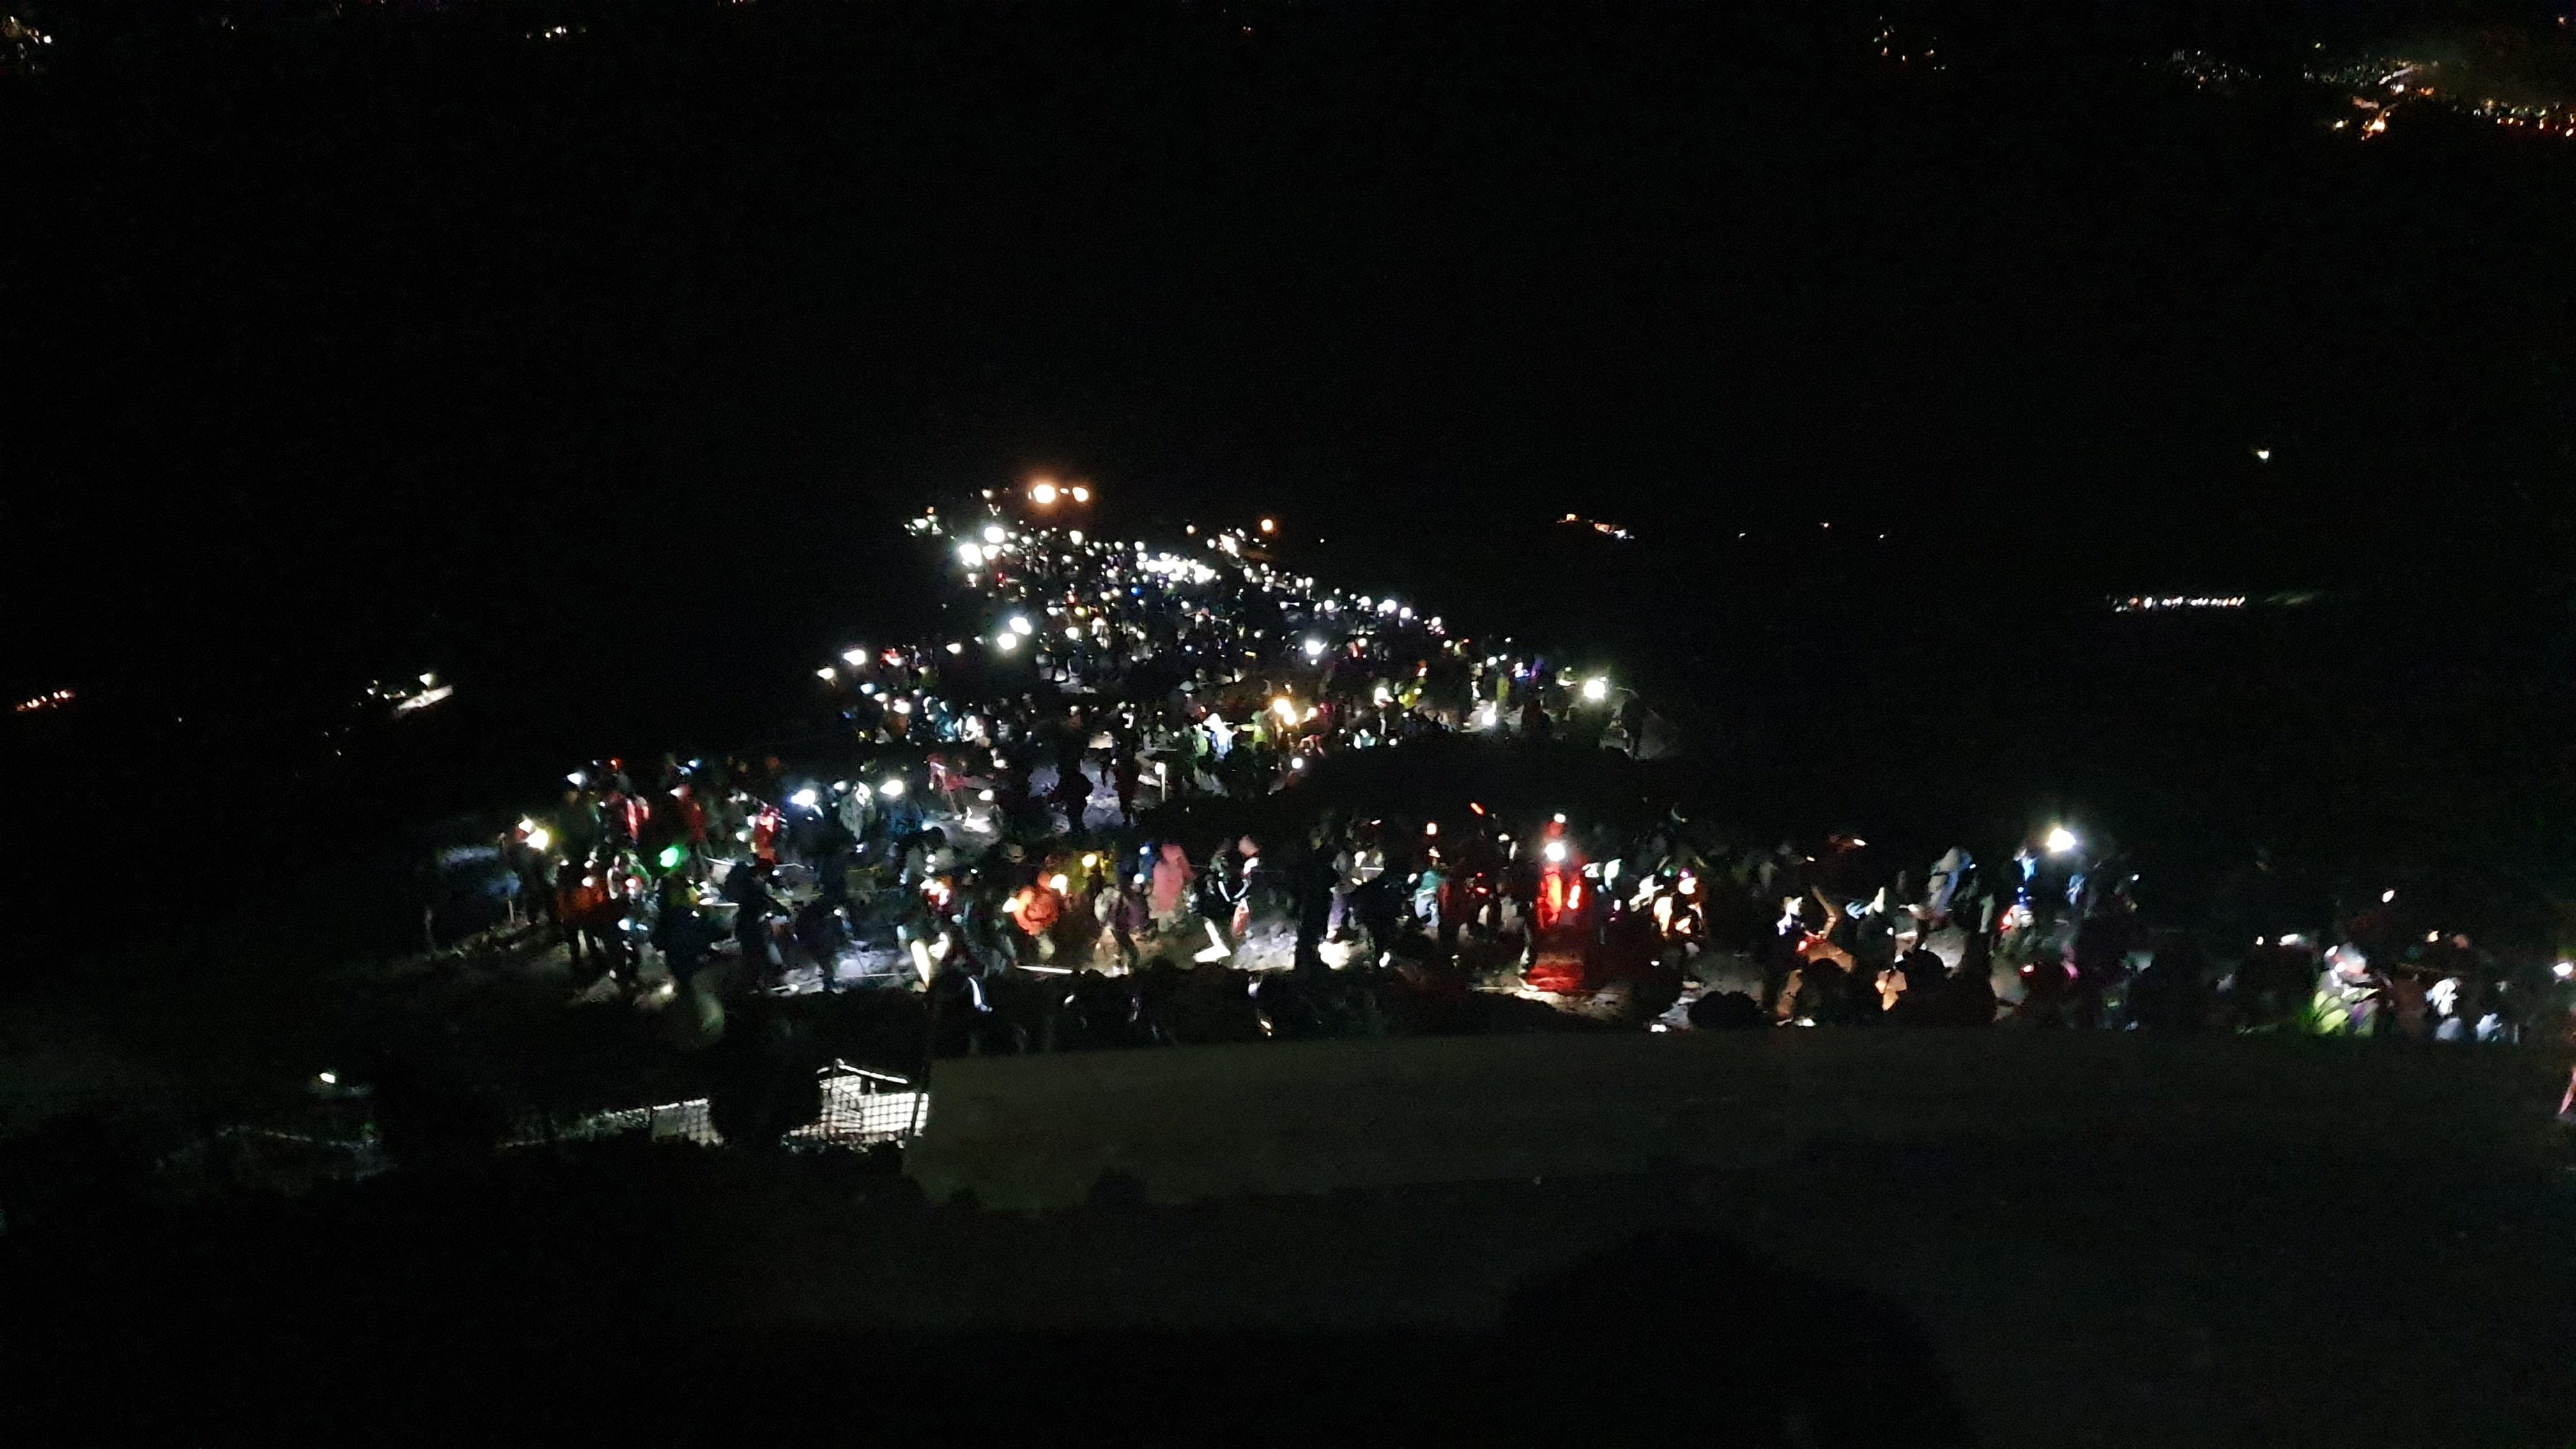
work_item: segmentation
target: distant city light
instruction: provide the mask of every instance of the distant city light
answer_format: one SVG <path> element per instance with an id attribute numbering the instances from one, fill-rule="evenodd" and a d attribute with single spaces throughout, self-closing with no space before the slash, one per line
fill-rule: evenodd
<path id="1" fill-rule="evenodd" d="M 2246 607 L 2249 601 L 2248 596 L 2132 596 L 2113 600 L 2114 612 L 2137 612 L 2184 609 L 2234 609 Z"/>

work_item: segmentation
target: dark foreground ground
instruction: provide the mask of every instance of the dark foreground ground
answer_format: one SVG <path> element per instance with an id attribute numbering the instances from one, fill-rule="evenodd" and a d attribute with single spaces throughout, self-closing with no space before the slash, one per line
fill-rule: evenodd
<path id="1" fill-rule="evenodd" d="M 1039 1216 L 925 1202 L 885 1158 L 778 1157 L 639 1145 L 570 1158 L 524 1154 L 468 1175 L 397 1174 L 288 1201 L 67 1213 L 0 1238 L 0 1321 L 14 1442 L 705 1441 L 1383 1443 L 1692 1440 L 1760 1444 L 2562 1444 L 2575 1435 L 2576 1199 L 2562 1170 L 2363 1162 L 2356 1137 L 2293 1150 L 2180 1151 L 2136 1146 L 1816 1148 L 1761 1171 L 1693 1170 L 1156 1206 L 1108 1181 L 1089 1205 Z"/>

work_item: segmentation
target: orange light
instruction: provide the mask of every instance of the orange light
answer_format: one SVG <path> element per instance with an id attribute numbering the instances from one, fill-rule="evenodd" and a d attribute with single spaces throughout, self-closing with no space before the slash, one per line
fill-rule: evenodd
<path id="1" fill-rule="evenodd" d="M 1259 523 L 1259 530 L 1266 534 L 1276 532 L 1276 523 L 1274 519 L 1264 517 Z"/>
<path id="2" fill-rule="evenodd" d="M 1053 482 L 1039 479 L 1030 489 L 1030 496 L 1033 502 L 1042 507 L 1052 505 L 1057 499 L 1059 490 Z"/>

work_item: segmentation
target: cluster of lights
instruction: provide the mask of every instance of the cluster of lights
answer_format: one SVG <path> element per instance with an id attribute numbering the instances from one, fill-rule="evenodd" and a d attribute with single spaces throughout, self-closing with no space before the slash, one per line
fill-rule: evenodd
<path id="1" fill-rule="evenodd" d="M 440 685 L 434 673 L 426 672 L 418 676 L 420 691 L 416 693 L 390 695 L 394 702 L 394 713 L 399 716 L 416 712 L 443 702 L 455 693 L 454 685 Z"/>
<path id="2" fill-rule="evenodd" d="M 1881 59 L 1903 68 L 1916 68 L 1919 61 L 1921 69 L 1936 73 L 1946 70 L 1946 64 L 1937 60 L 1937 45 L 1903 34 L 1895 24 L 1882 19 L 1870 40 Z"/>
<path id="3" fill-rule="evenodd" d="M 2331 122 L 2328 129 L 2366 141 L 2387 133 L 2391 119 L 2402 110 L 2435 107 L 2455 116 L 2484 122 L 2502 130 L 2561 139 L 2576 139 L 2576 107 L 2560 104 L 2514 104 L 2487 97 L 2473 104 L 2447 94 L 2438 84 L 2438 62 L 2369 58 L 2336 68 L 2305 71 L 2305 80 L 2346 91 L 2354 114 Z"/>
<path id="4" fill-rule="evenodd" d="M 1080 484 L 1061 486 L 1049 479 L 1040 478 L 1032 482 L 1028 490 L 1028 498 L 1037 507 L 1050 507 L 1067 499 L 1076 504 L 1089 504 L 1093 491 L 1086 485 Z"/>
<path id="5" fill-rule="evenodd" d="M 65 688 L 24 700 L 15 705 L 14 712 L 24 714 L 57 708 L 72 701 L 75 696 L 72 690 Z"/>
<path id="6" fill-rule="evenodd" d="M 1586 519 L 1577 514 L 1569 512 L 1558 520 L 1560 526 L 1584 526 L 1601 535 L 1615 540 L 1630 541 L 1635 536 L 1623 526 L 1606 521 Z"/>
<path id="7" fill-rule="evenodd" d="M 2115 613 L 2181 610 L 2239 609 L 2247 606 L 2249 598 L 2241 596 L 2133 596 L 2111 600 Z"/>

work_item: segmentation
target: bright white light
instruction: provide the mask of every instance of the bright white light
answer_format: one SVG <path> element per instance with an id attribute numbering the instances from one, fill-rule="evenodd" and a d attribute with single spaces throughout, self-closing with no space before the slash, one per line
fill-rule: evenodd
<path id="1" fill-rule="evenodd" d="M 551 834 L 545 827 L 529 822 L 523 822 L 526 843 L 530 849 L 542 853 L 551 846 Z"/>
<path id="2" fill-rule="evenodd" d="M 982 536 L 985 542 L 990 545 L 1000 545 L 1007 537 L 1005 529 L 996 523 L 986 527 L 982 532 Z"/>
<path id="3" fill-rule="evenodd" d="M 946 652 L 952 655 L 963 654 L 963 643 L 951 642 L 945 646 Z"/>
<path id="4" fill-rule="evenodd" d="M 329 1071 L 322 1071 L 316 1075 L 320 1083 L 327 1086 L 337 1084 L 338 1080 L 336 1073 Z"/>
<path id="5" fill-rule="evenodd" d="M 844 663 L 850 667 L 855 668 L 863 666 L 867 659 L 867 653 L 864 648 L 853 648 L 843 652 L 841 657 Z"/>
<path id="6" fill-rule="evenodd" d="M 994 641 L 994 648 L 1001 652 L 1009 652 L 1016 648 L 1018 641 L 1018 635 L 1006 632 L 997 636 Z"/>
<path id="7" fill-rule="evenodd" d="M 1274 519 L 1265 517 L 1259 521 L 1259 530 L 1263 533 L 1267 534 L 1276 532 L 1277 525 Z"/>
<path id="8" fill-rule="evenodd" d="M 1426 822 L 1424 828 L 1424 835 L 1436 837 L 1440 831 L 1436 822 Z"/>
<path id="9" fill-rule="evenodd" d="M 1306 762 L 1304 756 L 1292 757 L 1290 765 L 1291 770 L 1301 770 L 1305 768 Z"/>
<path id="10" fill-rule="evenodd" d="M 569 772 L 565 777 L 567 784 L 576 788 L 584 787 L 587 783 L 586 772 L 580 771 Z"/>
<path id="11" fill-rule="evenodd" d="M 1050 506 L 1056 502 L 1060 492 L 1052 482 L 1041 481 L 1033 486 L 1030 491 L 1031 500 L 1040 506 Z"/>
<path id="12" fill-rule="evenodd" d="M 1303 651 L 1309 659 L 1319 658 L 1326 652 L 1326 645 L 1321 639 L 1309 638 L 1303 642 Z"/>
<path id="13" fill-rule="evenodd" d="M 898 699 L 894 702 L 893 709 L 899 715 L 909 715 L 914 707 L 908 699 Z"/>
<path id="14" fill-rule="evenodd" d="M 996 798 L 995 792 L 991 789 L 983 789 L 978 792 L 978 802 L 989 804 L 994 802 Z"/>
<path id="15" fill-rule="evenodd" d="M 984 551 L 979 545 L 969 542 L 960 545 L 958 551 L 961 562 L 970 568 L 979 567 L 984 561 Z"/>
<path id="16" fill-rule="evenodd" d="M 1562 840 L 1553 840 L 1546 843 L 1542 852 L 1545 859 L 1552 863 L 1561 863 L 1566 859 L 1567 847 Z"/>
<path id="17" fill-rule="evenodd" d="M 1048 888 L 1053 892 L 1060 895 L 1065 894 L 1069 891 L 1070 882 L 1068 876 L 1060 873 L 1049 876 L 1047 882 Z"/>
<path id="18" fill-rule="evenodd" d="M 809 786 L 793 793 L 789 802 L 801 809 L 811 810 L 815 808 L 819 800 L 818 792 Z"/>
<path id="19" fill-rule="evenodd" d="M 2392 889 L 2383 891 L 2381 899 L 2383 903 L 2392 903 L 2396 897 L 2396 892 Z"/>
<path id="20" fill-rule="evenodd" d="M 2078 843 L 2077 837 L 2068 829 L 2062 825 L 2051 828 L 2046 838 L 2045 847 L 2050 854 L 2063 854 L 2073 851 Z"/>
<path id="21" fill-rule="evenodd" d="M 2271 456 L 2271 449 L 2258 447 L 2252 450 L 2258 461 L 2268 461 Z"/>
<path id="22" fill-rule="evenodd" d="M 834 681 L 837 677 L 836 670 L 831 667 L 827 666 L 817 669 L 816 676 L 821 680 L 828 682 Z"/>
<path id="23" fill-rule="evenodd" d="M 1609 688 L 1608 681 L 1604 678 L 1597 677 L 1586 681 L 1582 687 L 1583 698 L 1588 702 L 1601 702 L 1606 700 Z"/>
<path id="24" fill-rule="evenodd" d="M 878 786 L 878 793 L 885 798 L 892 799 L 901 798 L 906 792 L 906 782 L 900 777 L 890 777 Z"/>
<path id="25" fill-rule="evenodd" d="M 2561 980 L 2566 980 L 2576 976 L 2576 961 L 2561 960 L 2552 966 L 2552 975 Z"/>
<path id="26" fill-rule="evenodd" d="M 1086 486 L 1076 485 L 1070 490 L 1073 500 L 1077 503 L 1087 503 L 1091 496 L 1090 491 Z"/>
<path id="27" fill-rule="evenodd" d="M 1074 545 L 1081 545 L 1085 541 L 1083 532 L 1079 530 L 1070 530 L 1067 537 Z"/>
<path id="28" fill-rule="evenodd" d="M 1018 635 L 1027 636 L 1033 634 L 1034 630 L 1030 621 L 1024 616 L 1013 616 L 1009 621 L 1008 626 L 1011 632 Z"/>
<path id="29" fill-rule="evenodd" d="M 1298 715 L 1297 708 L 1291 699 L 1284 695 L 1273 699 L 1271 706 L 1272 712 L 1284 723 L 1294 723 Z"/>

